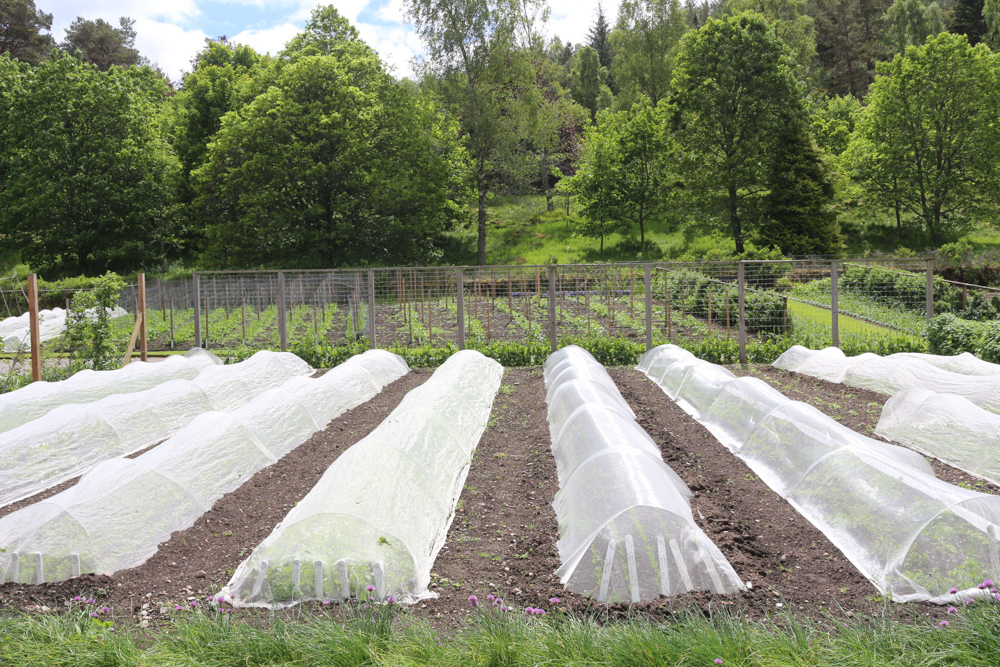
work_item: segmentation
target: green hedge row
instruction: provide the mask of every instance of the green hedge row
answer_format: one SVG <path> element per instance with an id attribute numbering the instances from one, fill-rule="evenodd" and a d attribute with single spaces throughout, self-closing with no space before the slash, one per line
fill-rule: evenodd
<path id="1" fill-rule="evenodd" d="M 957 317 L 951 313 L 933 317 L 927 335 L 930 353 L 952 355 L 970 352 L 984 360 L 995 363 L 1000 363 L 1000 321 L 972 321 Z"/>
<path id="2" fill-rule="evenodd" d="M 709 309 L 709 295 L 711 295 L 713 321 L 724 322 L 726 315 L 726 302 L 728 297 L 731 324 L 734 328 L 738 326 L 738 288 L 737 284 L 713 280 L 695 270 L 685 269 L 667 272 L 666 277 L 666 289 L 670 296 L 672 309 L 680 311 L 683 303 L 685 313 L 707 320 Z M 793 324 L 785 312 L 786 300 L 780 294 L 770 291 L 747 288 L 744 294 L 747 332 L 780 334 L 790 330 Z M 663 298 L 665 285 L 659 281 L 654 281 L 653 291 L 655 296 Z"/>

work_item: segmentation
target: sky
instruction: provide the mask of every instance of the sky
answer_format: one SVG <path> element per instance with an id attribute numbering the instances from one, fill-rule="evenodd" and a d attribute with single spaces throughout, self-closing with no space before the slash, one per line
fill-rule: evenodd
<path id="1" fill-rule="evenodd" d="M 176 82 L 184 71 L 189 71 L 192 58 L 203 46 L 206 38 L 224 35 L 233 41 L 249 45 L 259 52 L 278 53 L 291 37 L 304 27 L 317 0 L 173 0 L 169 2 L 134 0 L 34 0 L 37 9 L 53 15 L 52 35 L 58 43 L 63 40 L 66 28 L 79 16 L 90 20 L 101 18 L 117 26 L 119 17 L 127 16 L 135 20 L 136 46 L 141 54 L 157 64 Z M 378 52 L 397 78 L 412 75 L 411 59 L 423 51 L 421 42 L 403 15 L 403 0 L 332 0 L 337 10 L 357 27 L 363 39 Z M 564 41 L 583 42 L 596 14 L 598 0 L 548 0 L 551 13 L 545 32 L 550 36 L 557 35 Z M 610 23 L 614 21 L 618 0 L 605 0 L 604 7 Z"/>

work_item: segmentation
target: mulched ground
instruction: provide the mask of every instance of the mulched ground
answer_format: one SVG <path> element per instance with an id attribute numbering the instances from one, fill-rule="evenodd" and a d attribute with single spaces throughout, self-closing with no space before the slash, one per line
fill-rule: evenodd
<path id="1" fill-rule="evenodd" d="M 878 593 L 828 540 L 644 376 L 630 368 L 610 368 L 610 372 L 644 428 L 660 447 L 665 460 L 696 494 L 691 503 L 700 527 L 715 541 L 742 578 L 754 586 L 744 594 L 722 597 L 699 593 L 637 605 L 639 610 L 661 618 L 684 608 L 739 607 L 755 618 L 782 608 L 819 617 L 826 613 L 865 613 L 878 606 Z M 479 444 L 447 540 L 433 568 L 431 590 L 440 595 L 412 606 L 411 614 L 424 617 L 445 631 L 458 626 L 470 611 L 469 596 L 501 595 L 510 606 L 552 608 L 548 598 L 559 597 L 559 607 L 617 618 L 629 613 L 627 605 L 606 606 L 564 591 L 553 573 L 558 567 L 556 518 L 551 505 L 558 486 L 546 419 L 545 390 L 540 368 L 507 369 L 487 428 Z M 370 402 L 335 419 L 328 428 L 224 498 L 191 528 L 174 534 L 145 565 L 109 576 L 86 575 L 74 580 L 37 587 L 11 584 L 0 585 L 0 609 L 60 608 L 74 595 L 92 597 L 136 621 L 161 622 L 160 610 L 218 590 L 243 558 L 265 537 L 341 453 L 376 427 L 409 391 L 430 376 L 427 370 L 414 372 L 392 384 Z M 806 400 L 859 432 L 870 433 L 886 397 L 760 366 L 737 373 L 757 375 L 794 399 Z M 926 604 L 892 605 L 893 614 L 940 616 L 944 610 Z M 938 463 L 939 476 L 955 483 L 970 476 Z"/>

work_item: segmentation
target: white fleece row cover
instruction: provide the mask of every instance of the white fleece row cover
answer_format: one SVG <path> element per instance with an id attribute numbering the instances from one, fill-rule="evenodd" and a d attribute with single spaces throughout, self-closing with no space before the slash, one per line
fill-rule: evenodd
<path id="1" fill-rule="evenodd" d="M 792 371 L 837 383 L 890 395 L 909 387 L 919 387 L 961 396 L 992 412 L 1000 412 L 1000 366 L 980 360 L 967 353 L 953 357 L 912 353 L 899 353 L 884 357 L 868 352 L 855 357 L 846 357 L 840 349 L 832 347 L 813 351 L 797 344 L 782 354 L 772 365 L 777 368 Z M 999 369 L 991 373 L 984 372 L 992 368 Z"/>
<path id="2" fill-rule="evenodd" d="M 989 412 L 962 397 L 951 394 L 939 393 L 920 387 L 913 387 L 898 392 L 886 402 L 875 430 L 876 434 L 920 451 L 976 476 L 1000 485 L 1000 415 Z"/>
<path id="3" fill-rule="evenodd" d="M 202 413 L 170 439 L 134 459 L 120 458 L 98 464 L 70 489 L 0 519 L 0 581 L 35 583 L 64 580 L 81 572 L 111 573 L 143 564 L 174 531 L 188 528 L 223 495 L 235 490 L 257 472 L 281 458 L 344 411 L 371 399 L 383 386 L 409 372 L 405 362 L 388 352 L 372 350 L 350 359 L 319 378 L 296 376 L 279 386 L 260 393 L 244 405 L 228 413 L 212 412 Z"/>
<path id="4" fill-rule="evenodd" d="M 90 403 L 61 405 L 40 418 L 0 434 L 0 507 L 25 498 L 81 474 L 99 462 L 138 451 L 172 436 L 199 414 L 210 411 L 228 412 L 244 404 L 262 391 L 281 385 L 292 377 L 312 375 L 314 369 L 292 353 L 260 351 L 245 361 L 231 365 L 205 367 L 194 380 L 170 380 L 145 391 L 112 395 Z"/>
<path id="5" fill-rule="evenodd" d="M 19 316 L 6 318 L 0 322 L 0 338 L 3 344 L 3 350 L 7 352 L 15 352 L 30 345 L 30 313 L 26 312 Z M 61 335 L 66 329 L 67 312 L 62 308 L 57 308 L 39 311 L 39 337 L 41 342 L 55 338 Z M 116 318 L 129 315 L 124 309 L 116 307 L 110 311 L 110 318 Z M 88 318 L 96 311 L 92 310 L 88 312 Z"/>
<path id="6" fill-rule="evenodd" d="M 1000 580 L 996 533 L 1000 520 L 1000 497 L 960 488 L 937 479 L 927 461 L 917 452 L 862 436 L 808 405 L 791 400 L 757 378 L 737 378 L 725 368 L 700 360 L 677 346 L 665 345 L 650 350 L 637 366 L 732 452 L 744 460 L 759 477 L 821 530 L 878 589 L 898 602 L 923 601 L 946 603 L 986 594 L 976 587 L 986 579 Z M 952 586 L 962 591 L 956 595 L 947 594 Z"/>
<path id="7" fill-rule="evenodd" d="M 639 424 L 604 367 L 583 348 L 571 345 L 552 354 L 545 363 L 544 374 L 547 387 L 548 421 L 560 487 L 553 503 L 561 535 L 557 545 L 562 563 L 557 573 L 563 585 L 571 591 L 607 602 L 642 602 L 702 589 L 720 594 L 741 591 L 745 587 L 727 559 L 695 523 L 689 503 L 692 492 L 662 459 L 659 448 Z"/>
<path id="8" fill-rule="evenodd" d="M 195 378 L 205 368 L 224 363 L 216 355 L 201 348 L 195 348 L 182 355 L 171 355 L 161 362 L 147 362 L 135 361 L 119 369 L 106 371 L 82 370 L 65 380 L 54 382 L 41 381 L 35 382 L 15 391 L 0 395 L 0 434 L 39 418 L 59 406 L 74 403 L 89 403 L 111 395 L 142 391 L 167 381 L 179 379 L 189 380 Z"/>
<path id="9" fill-rule="evenodd" d="M 376 590 L 370 596 L 403 598 L 426 597 L 432 566 L 444 542 L 476 448 L 487 423 L 504 368 L 476 351 L 466 350 L 452 355 L 424 384 L 410 391 L 395 409 L 375 430 L 340 455 L 311 490 L 238 568 L 224 591 L 234 596 L 236 605 L 282 607 L 307 599 L 367 598 L 369 584 Z"/>

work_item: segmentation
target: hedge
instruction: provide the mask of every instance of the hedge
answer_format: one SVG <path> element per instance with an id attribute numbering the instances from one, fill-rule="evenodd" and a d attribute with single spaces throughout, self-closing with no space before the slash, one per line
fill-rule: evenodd
<path id="1" fill-rule="evenodd" d="M 943 314 L 933 318 L 928 330 L 927 336 L 930 353 L 952 355 L 969 352 L 986 361 L 1000 364 L 1000 321 L 974 321 L 960 318 L 952 314 Z"/>

